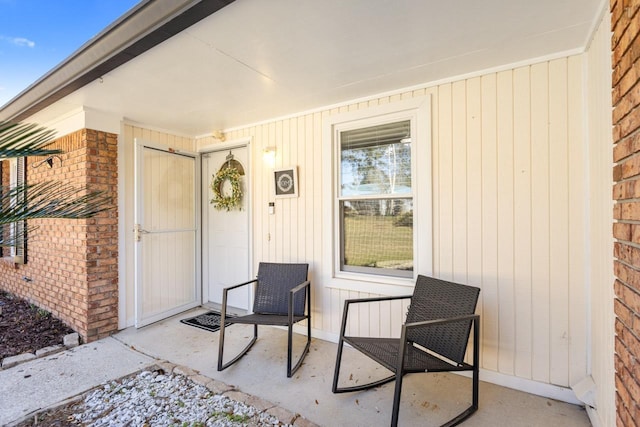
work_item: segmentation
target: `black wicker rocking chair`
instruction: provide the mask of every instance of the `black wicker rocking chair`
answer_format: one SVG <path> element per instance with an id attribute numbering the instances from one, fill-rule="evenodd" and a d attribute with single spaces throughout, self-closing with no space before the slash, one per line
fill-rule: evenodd
<path id="1" fill-rule="evenodd" d="M 288 326 L 287 377 L 291 377 L 300 366 L 305 356 L 309 350 L 311 338 L 311 300 L 310 283 L 307 279 L 308 264 L 260 263 L 256 279 L 223 289 L 223 301 L 221 311 L 221 321 L 217 370 L 220 371 L 232 365 L 245 355 L 257 340 L 258 334 L 258 325 Z M 245 348 L 227 363 L 223 363 L 223 358 L 225 334 L 225 324 L 254 324 L 254 336 Z M 227 296 L 229 291 L 255 283 L 255 295 L 252 313 L 244 316 L 227 316 Z M 292 369 L 293 324 L 307 319 L 307 340 L 305 348 Z"/>
<path id="2" fill-rule="evenodd" d="M 480 289 L 475 287 L 449 282 L 425 276 L 418 276 L 413 295 L 409 296 L 356 299 L 345 301 L 332 390 L 335 393 L 358 391 L 378 386 L 396 380 L 391 425 L 396 427 L 398 423 L 401 390 L 403 376 L 408 373 L 422 373 L 458 371 L 473 371 L 472 382 L 472 405 L 442 426 L 454 426 L 466 419 L 478 409 L 479 315 L 474 315 Z M 345 336 L 349 308 L 351 304 L 402 299 L 411 298 L 405 325 L 403 325 L 400 338 L 380 338 Z M 343 349 L 345 342 L 391 371 L 394 375 L 366 384 L 350 387 L 338 387 L 338 383 Z M 471 365 L 464 360 L 472 324 L 473 326 L 473 352 Z"/>

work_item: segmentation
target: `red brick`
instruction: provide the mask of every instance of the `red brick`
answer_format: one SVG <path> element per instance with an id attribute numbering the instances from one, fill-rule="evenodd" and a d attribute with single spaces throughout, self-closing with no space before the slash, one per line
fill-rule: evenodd
<path id="1" fill-rule="evenodd" d="M 637 132 L 618 142 L 614 147 L 613 154 L 613 158 L 614 162 L 618 162 L 623 159 L 635 153 L 640 152 L 640 133 Z"/>
<path id="2" fill-rule="evenodd" d="M 112 261 L 105 261 L 115 272 L 101 270 L 97 263 L 88 259 L 88 253 L 102 254 L 103 259 L 117 260 L 117 209 L 114 213 L 107 212 L 98 216 L 109 222 L 103 227 L 88 234 L 87 225 L 96 224 L 95 219 L 85 220 L 34 220 L 33 225 L 38 227 L 36 234 L 31 236 L 27 265 L 0 265 L 1 288 L 32 301 L 50 311 L 79 333 L 85 342 L 107 335 L 117 330 L 117 265 L 112 265 Z M 61 155 L 62 165 L 51 168 L 28 168 L 28 183 L 43 180 L 61 180 L 77 186 L 83 186 L 93 180 L 100 180 L 102 186 L 113 196 L 114 204 L 117 199 L 117 174 L 106 171 L 117 170 L 117 135 L 90 130 L 82 130 L 58 139 L 50 147 L 66 151 Z M 96 303 L 99 307 L 93 312 L 89 311 L 89 306 L 92 301 L 90 293 L 94 285 L 103 290 Z M 109 158 L 109 163 L 95 169 L 88 169 L 87 156 L 90 151 L 98 158 L 91 164 L 98 165 L 101 158 Z M 31 277 L 34 281 L 29 285 L 21 280 L 23 276 Z M 8 168 L 2 168 L 2 180 L 6 183 Z M 42 158 L 28 158 L 28 164 L 33 164 Z M 92 248 L 86 245 L 89 239 L 93 244 Z M 97 327 L 92 322 L 101 322 Z"/>
<path id="3" fill-rule="evenodd" d="M 632 224 L 622 223 L 618 222 L 613 224 L 613 234 L 615 239 L 626 241 L 632 241 Z"/>
<path id="4" fill-rule="evenodd" d="M 637 107 L 640 103 L 640 85 L 636 83 L 622 99 L 618 103 L 615 108 L 613 112 L 613 122 L 616 123 L 618 122 Z M 637 42 L 640 48 L 640 37 Z M 635 62 L 637 58 L 633 58 L 633 62 Z M 639 54 L 640 50 L 638 48 Z"/>
<path id="5" fill-rule="evenodd" d="M 620 216 L 616 216 L 616 219 L 629 220 L 640 220 L 640 202 L 635 201 L 633 202 L 625 202 L 617 203 L 614 208 L 614 214 L 618 215 Z M 615 210 L 616 207 L 620 210 L 617 213 Z"/>
<path id="6" fill-rule="evenodd" d="M 614 124 L 614 134 L 617 133 L 618 135 L 618 139 L 623 138 L 629 135 L 638 129 L 640 125 L 640 108 L 636 108 L 633 110 L 622 119 Z M 634 78 L 637 80 L 639 76 L 637 75 Z M 632 73 L 637 74 L 636 70 Z"/>
<path id="7" fill-rule="evenodd" d="M 618 299 L 614 301 L 614 311 L 618 318 L 623 324 L 630 325 L 633 323 L 633 317 L 634 315 L 632 311 L 627 307 Z"/>
<path id="8" fill-rule="evenodd" d="M 618 164 L 619 165 L 615 165 L 613 169 L 613 180 L 616 181 L 616 182 L 621 180 L 622 178 L 622 166 Z"/>

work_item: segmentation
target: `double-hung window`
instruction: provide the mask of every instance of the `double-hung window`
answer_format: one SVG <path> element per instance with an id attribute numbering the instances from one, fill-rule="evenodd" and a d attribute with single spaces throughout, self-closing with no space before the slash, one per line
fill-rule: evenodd
<path id="1" fill-rule="evenodd" d="M 432 266 L 431 181 L 431 164 L 430 97 L 423 97 L 330 116 L 323 125 L 324 151 L 323 158 L 324 170 L 331 179 L 323 193 L 323 205 L 326 213 L 323 267 L 327 286 L 376 293 L 393 293 L 397 286 L 413 286 L 416 274 L 430 274 Z"/>
<path id="2" fill-rule="evenodd" d="M 403 120 L 339 131 L 339 178 L 338 195 L 340 239 L 340 271 L 407 277 L 413 277 L 414 262 L 413 229 L 412 150 L 411 120 Z"/>

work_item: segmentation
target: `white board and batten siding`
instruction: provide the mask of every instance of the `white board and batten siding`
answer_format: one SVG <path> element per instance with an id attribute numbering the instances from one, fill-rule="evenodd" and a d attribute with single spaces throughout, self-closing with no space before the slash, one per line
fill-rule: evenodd
<path id="1" fill-rule="evenodd" d="M 586 235 L 587 195 L 583 78 L 584 56 L 575 56 L 406 92 L 228 131 L 227 140 L 250 138 L 253 159 L 254 261 L 309 262 L 313 290 L 313 327 L 318 336 L 332 338 L 338 335 L 344 299 L 373 296 L 362 283 L 362 292 L 327 287 L 313 279 L 329 260 L 323 259 L 323 228 L 331 223 L 322 214 L 322 192 L 331 181 L 322 168 L 322 125 L 331 116 L 419 97 L 431 97 L 433 220 L 433 276 L 481 287 L 480 305 L 482 342 L 481 351 L 483 378 L 512 385 L 509 378 L 566 388 L 587 375 Z M 375 304 L 355 311 L 350 326 L 361 332 L 389 336 L 399 329 L 407 305 Z M 276 147 L 276 167 L 298 166 L 299 197 L 273 200 L 272 168 L 261 160 L 265 147 Z M 276 215 L 268 215 L 268 203 L 276 201 Z M 197 140 L 198 147 L 212 144 L 212 138 Z"/>

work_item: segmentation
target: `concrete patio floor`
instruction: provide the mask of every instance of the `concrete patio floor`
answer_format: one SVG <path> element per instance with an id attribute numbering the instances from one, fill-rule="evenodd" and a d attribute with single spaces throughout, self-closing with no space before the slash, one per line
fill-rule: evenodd
<path id="1" fill-rule="evenodd" d="M 221 372 L 216 371 L 219 332 L 214 333 L 183 324 L 178 321 L 207 311 L 203 307 L 139 329 L 129 328 L 116 334 L 114 338 L 148 356 L 191 368 L 206 376 L 237 387 L 243 392 L 259 397 L 296 413 L 321 426 L 384 426 L 390 424 L 394 382 L 368 391 L 333 395 L 331 389 L 337 344 L 313 338 L 310 351 L 303 365 L 292 378 L 286 378 L 286 332 L 276 328 L 260 327 L 258 340 L 251 351 L 234 365 Z M 480 409 L 462 425 L 470 427 L 519 426 L 554 426 L 575 427 L 591 425 L 584 408 L 480 381 Z M 465 408 L 470 402 L 470 379 L 454 374 L 414 374 L 404 377 L 399 424 L 403 426 L 438 426 Z M 388 371 L 367 360 L 351 349 L 345 349 L 341 383 L 363 381 L 388 375 Z M 240 348 L 252 334 L 252 326 L 234 325 L 227 329 L 225 353 L 231 355 L 235 347 Z M 304 337 L 297 336 L 293 348 L 302 349 Z"/>

